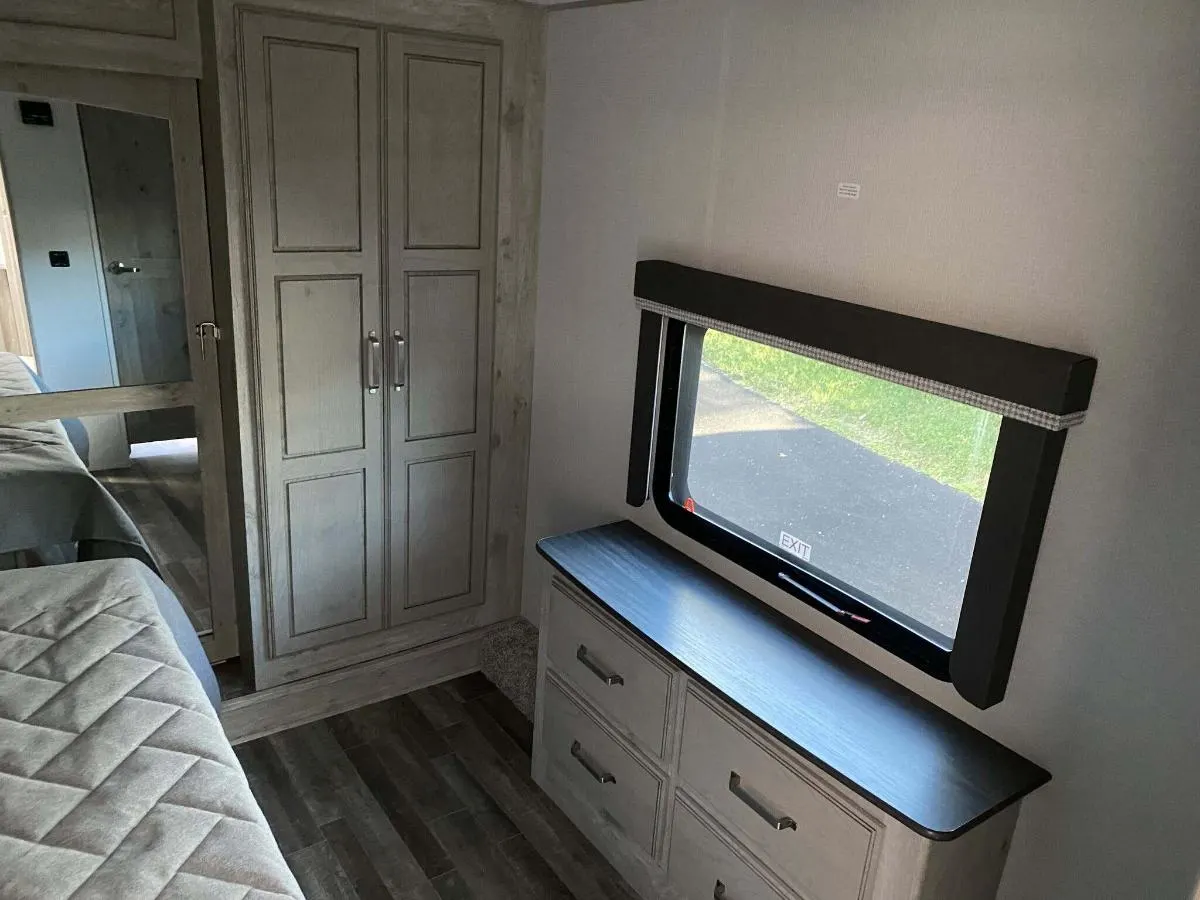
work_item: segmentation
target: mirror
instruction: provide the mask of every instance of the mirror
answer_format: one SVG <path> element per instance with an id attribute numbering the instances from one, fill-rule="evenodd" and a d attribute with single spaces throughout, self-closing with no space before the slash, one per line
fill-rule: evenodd
<path id="1" fill-rule="evenodd" d="M 0 569 L 39 565 L 54 565 L 99 558 L 132 557 L 150 565 L 173 591 L 198 634 L 212 632 L 204 497 L 196 436 L 158 441 L 131 443 L 119 413 L 14 424 L 0 424 L 0 502 L 5 512 L 0 518 Z M 13 354 L 0 353 L 0 392 L 20 382 L 19 361 Z M 182 409 L 180 418 L 194 419 L 191 409 Z"/>
<path id="2" fill-rule="evenodd" d="M 152 581 L 160 608 L 176 635 L 198 631 L 205 656 L 214 662 L 238 657 L 238 647 L 217 351 L 219 333 L 214 320 L 199 115 L 195 83 L 62 68 L 0 64 L 0 447 L 0 570 L 115 557 L 139 559 L 162 577 Z"/>
<path id="3" fill-rule="evenodd" d="M 54 392 L 187 381 L 191 379 L 170 128 L 164 118 L 0 91 L 0 160 L 4 166 L 0 214 L 0 251 L 3 255 L 4 277 L 0 278 L 0 350 L 18 355 L 34 370 L 41 391 Z M 130 414 L 125 418 L 131 443 L 194 437 L 193 416 L 184 410 L 163 410 Z"/>
<path id="4" fill-rule="evenodd" d="M 212 613 L 210 608 L 204 502 L 197 440 L 194 436 L 129 444 L 128 464 L 95 470 L 95 476 L 134 522 L 161 576 L 179 599 L 194 627 L 202 635 L 212 631 Z M 177 411 L 191 417 L 192 409 L 184 408 Z"/>

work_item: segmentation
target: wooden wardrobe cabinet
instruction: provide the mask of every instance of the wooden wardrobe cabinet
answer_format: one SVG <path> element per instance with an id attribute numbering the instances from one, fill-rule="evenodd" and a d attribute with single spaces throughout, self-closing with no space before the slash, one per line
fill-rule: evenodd
<path id="1" fill-rule="evenodd" d="M 250 12 L 242 16 L 240 49 L 256 379 L 264 572 L 270 657 L 277 658 L 375 634 L 363 657 L 390 652 L 384 633 L 401 634 L 415 623 L 483 604 L 496 264 L 496 225 L 500 52 L 496 45 L 313 19 Z M 343 658 L 330 654 L 307 668 L 335 668 Z M 464 616 L 460 631 L 477 625 Z"/>

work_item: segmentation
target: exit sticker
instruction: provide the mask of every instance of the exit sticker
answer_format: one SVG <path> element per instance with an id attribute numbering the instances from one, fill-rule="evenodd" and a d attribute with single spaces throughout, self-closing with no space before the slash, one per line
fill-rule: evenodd
<path id="1" fill-rule="evenodd" d="M 785 531 L 781 531 L 779 539 L 779 546 L 785 551 L 797 557 L 806 562 L 810 561 L 812 549 L 811 545 L 790 534 Z"/>

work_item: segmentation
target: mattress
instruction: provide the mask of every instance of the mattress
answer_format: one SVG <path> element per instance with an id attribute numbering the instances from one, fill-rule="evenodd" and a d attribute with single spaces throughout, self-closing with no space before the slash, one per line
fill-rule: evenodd
<path id="1" fill-rule="evenodd" d="M 133 560 L 105 560 L 78 564 L 0 573 L 0 897 L 10 900 L 201 898 L 248 900 L 303 897 L 257 805 L 209 700 L 171 635 L 155 599 L 157 576 Z"/>

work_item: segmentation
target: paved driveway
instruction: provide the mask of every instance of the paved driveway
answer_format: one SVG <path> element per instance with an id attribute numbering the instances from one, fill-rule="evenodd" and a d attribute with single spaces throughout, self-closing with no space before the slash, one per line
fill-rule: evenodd
<path id="1" fill-rule="evenodd" d="M 788 411 L 706 367 L 702 375 L 688 487 L 697 503 L 716 512 L 777 546 L 783 531 L 812 546 L 810 564 L 851 584 L 947 635 L 954 633 L 982 505 L 967 495 L 875 453 Z"/>

